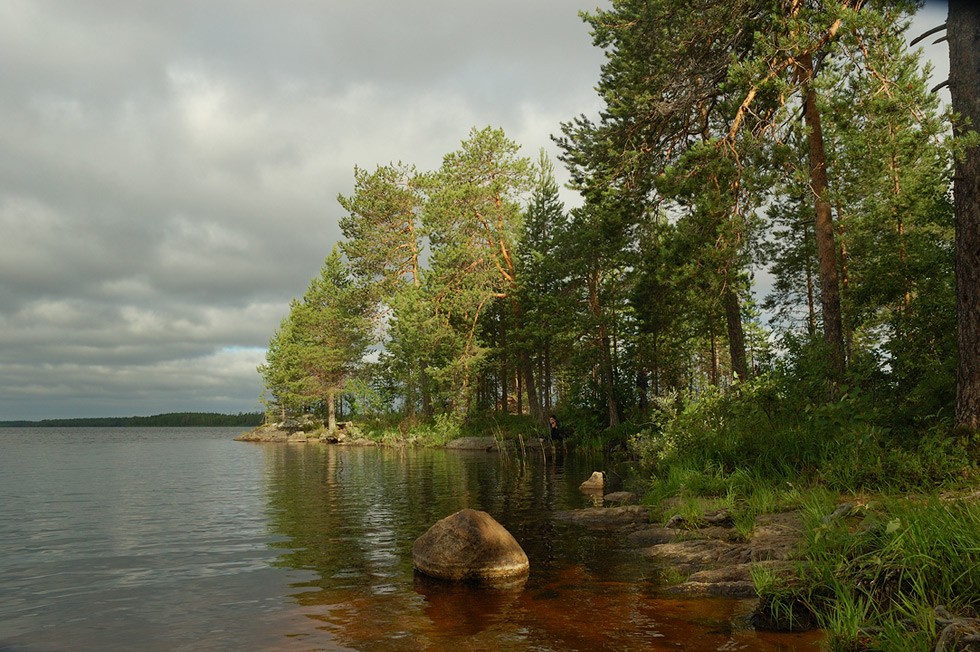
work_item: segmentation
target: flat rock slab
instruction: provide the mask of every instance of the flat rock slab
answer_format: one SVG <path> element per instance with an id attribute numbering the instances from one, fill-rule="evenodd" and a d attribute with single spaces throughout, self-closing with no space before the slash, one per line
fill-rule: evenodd
<path id="1" fill-rule="evenodd" d="M 768 561 L 764 562 L 739 564 L 716 569 L 699 571 L 690 575 L 685 582 L 667 588 L 666 592 L 684 595 L 707 595 L 719 597 L 742 598 L 756 598 L 755 585 L 751 575 L 753 568 L 764 567 L 784 577 L 792 577 L 795 573 L 795 563 L 784 561 Z"/>
<path id="2" fill-rule="evenodd" d="M 234 441 L 253 442 L 264 442 L 281 443 L 289 441 L 290 433 L 285 431 L 263 429 L 262 431 L 256 430 L 245 433 L 235 438 Z"/>
<path id="3" fill-rule="evenodd" d="M 720 540 L 710 539 L 697 539 L 699 540 L 677 541 L 655 545 L 644 550 L 643 554 L 663 561 L 681 572 L 688 574 L 703 570 L 714 568 L 723 563 L 723 558 L 729 563 L 737 563 L 732 557 L 732 553 L 740 549 L 733 544 Z"/>
<path id="4" fill-rule="evenodd" d="M 469 580 L 492 584 L 501 584 L 524 578 L 529 570 L 529 561 L 523 549 L 510 533 L 486 512 L 469 509 L 464 509 L 435 523 L 429 530 L 415 541 L 413 548 L 413 562 L 416 569 L 429 576 L 449 580 Z"/>
<path id="5" fill-rule="evenodd" d="M 494 451 L 498 450 L 498 441 L 493 437 L 462 437 L 449 442 L 444 446 L 448 449 L 463 450 L 473 450 Z"/>
<path id="6" fill-rule="evenodd" d="M 626 505 L 626 506 L 606 508 L 601 507 L 559 511 L 554 516 L 561 521 L 598 529 L 617 528 L 645 525 L 649 524 L 650 514 L 650 508 L 636 505 Z"/>
<path id="7" fill-rule="evenodd" d="M 625 505 L 630 505 L 638 503 L 638 497 L 635 493 L 626 491 L 620 491 L 607 494 L 603 497 L 604 502 Z"/>
<path id="8" fill-rule="evenodd" d="M 682 540 L 688 537 L 688 532 L 681 529 L 667 528 L 659 526 L 652 526 L 639 529 L 628 534 L 626 538 L 628 544 L 633 547 L 638 548 L 644 548 L 666 543 Z"/>

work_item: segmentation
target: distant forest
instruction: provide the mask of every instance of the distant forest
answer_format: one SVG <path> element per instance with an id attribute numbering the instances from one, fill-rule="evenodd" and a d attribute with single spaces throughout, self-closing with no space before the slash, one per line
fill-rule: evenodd
<path id="1" fill-rule="evenodd" d="M 39 421 L 0 421 L 0 427 L 41 428 L 64 427 L 214 427 L 229 426 L 255 427 L 263 423 L 263 414 L 259 412 L 233 415 L 214 413 L 187 413 L 172 413 L 149 416 L 54 419 L 47 419 Z"/>

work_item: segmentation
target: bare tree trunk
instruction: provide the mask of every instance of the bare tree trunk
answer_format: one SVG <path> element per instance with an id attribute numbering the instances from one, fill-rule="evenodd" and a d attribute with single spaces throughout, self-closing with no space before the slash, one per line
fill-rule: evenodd
<path id="1" fill-rule="evenodd" d="M 816 95 L 812 83 L 807 83 L 805 87 L 805 120 L 809 130 L 808 140 L 812 191 L 815 199 L 815 225 L 821 293 L 821 306 L 823 319 L 824 339 L 829 351 L 833 380 L 840 380 L 845 368 L 845 357 L 834 226 L 828 194 L 829 186 L 826 168 L 826 156 Z M 798 59 L 804 73 L 811 82 L 814 73 L 811 55 L 808 54 Z"/>
<path id="2" fill-rule="evenodd" d="M 975 146 L 965 150 L 955 165 L 954 184 L 957 327 L 958 355 L 955 422 L 957 426 L 976 432 L 980 430 L 980 147 Z M 974 0 L 949 0 L 947 29 L 950 57 L 950 89 L 953 111 L 972 123 L 972 130 L 980 130 L 980 8 Z M 961 123 L 954 126 L 954 133 L 961 136 L 966 130 Z"/>

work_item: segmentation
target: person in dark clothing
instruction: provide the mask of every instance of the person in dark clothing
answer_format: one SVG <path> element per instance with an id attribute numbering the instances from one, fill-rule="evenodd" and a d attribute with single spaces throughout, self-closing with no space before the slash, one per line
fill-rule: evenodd
<path id="1" fill-rule="evenodd" d="M 550 436 L 553 441 L 563 441 L 565 434 L 561 425 L 556 416 L 553 413 L 549 418 Z"/>

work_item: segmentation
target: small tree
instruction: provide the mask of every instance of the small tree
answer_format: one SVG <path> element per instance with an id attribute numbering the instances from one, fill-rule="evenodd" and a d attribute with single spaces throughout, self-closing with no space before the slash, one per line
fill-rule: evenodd
<path id="1" fill-rule="evenodd" d="M 263 395 L 267 416 L 271 417 L 273 410 L 279 411 L 280 420 L 286 420 L 287 414 L 302 410 L 301 376 L 298 361 L 298 349 L 291 318 L 288 314 L 282 321 L 271 337 L 266 355 L 266 362 L 257 368 L 263 379 L 265 389 Z M 291 305 L 291 313 L 299 305 L 295 298 Z"/>
<path id="2" fill-rule="evenodd" d="M 337 247 L 326 259 L 319 276 L 313 279 L 302 301 L 294 304 L 289 319 L 292 324 L 290 343 L 292 354 L 289 358 L 299 371 L 298 391 L 309 401 L 325 401 L 328 415 L 327 427 L 331 430 L 336 429 L 336 398 L 350 374 L 358 367 L 372 341 L 374 305 L 369 292 L 365 288 L 354 283 L 348 274 Z"/>

